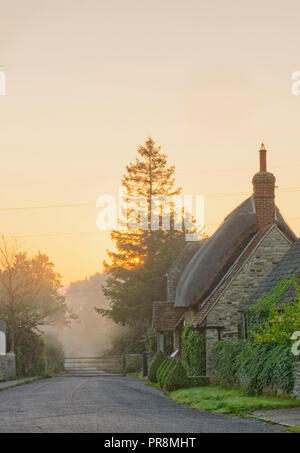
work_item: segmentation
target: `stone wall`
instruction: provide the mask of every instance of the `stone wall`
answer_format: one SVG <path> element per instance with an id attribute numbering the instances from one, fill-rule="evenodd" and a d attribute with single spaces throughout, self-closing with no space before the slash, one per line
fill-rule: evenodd
<path id="1" fill-rule="evenodd" d="M 0 379 L 6 379 L 15 378 L 16 374 L 15 354 L 11 353 L 9 353 L 5 355 L 0 355 Z"/>
<path id="2" fill-rule="evenodd" d="M 295 380 L 293 392 L 293 396 L 294 396 L 299 399 L 300 399 L 300 360 L 298 359 L 295 364 L 294 373 Z"/>
<path id="3" fill-rule="evenodd" d="M 254 293 L 270 272 L 290 248 L 291 244 L 275 225 L 262 240 L 250 257 L 223 293 L 214 307 L 209 313 L 207 317 L 207 326 L 223 326 L 222 335 L 223 340 L 238 336 L 238 332 L 242 325 L 242 317 L 240 309 L 246 302 L 250 296 Z M 207 329 L 207 374 L 210 375 L 211 371 L 210 354 L 212 347 L 218 339 L 218 333 L 216 329 Z"/>

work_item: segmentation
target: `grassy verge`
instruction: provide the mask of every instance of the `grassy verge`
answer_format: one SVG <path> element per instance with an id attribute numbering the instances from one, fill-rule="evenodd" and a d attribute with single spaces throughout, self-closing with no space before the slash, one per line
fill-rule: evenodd
<path id="1" fill-rule="evenodd" d="M 256 396 L 245 396 L 242 391 L 237 389 L 228 389 L 217 386 L 208 386 L 206 387 L 196 387 L 178 390 L 170 393 L 172 399 L 179 403 L 188 405 L 192 408 L 201 410 L 212 411 L 217 413 L 226 414 L 244 415 L 255 410 L 262 409 L 272 409 L 298 406 L 300 405 L 300 401 L 290 397 L 279 396 L 275 397 L 262 395 Z"/>
<path id="2" fill-rule="evenodd" d="M 300 433 L 300 427 L 298 424 L 297 426 L 292 426 L 284 428 L 286 429 L 284 430 L 289 431 L 293 433 Z"/>
<path id="3" fill-rule="evenodd" d="M 38 376 L 33 378 L 29 378 L 23 381 L 21 377 L 20 380 L 20 382 L 15 382 L 14 384 L 6 386 L 7 387 L 0 388 L 0 392 L 1 392 L 10 388 L 16 387 L 24 385 L 33 383 L 44 379 L 48 379 L 52 377 L 52 376 L 47 374 L 47 375 Z M 9 380 L 4 380 L 1 382 L 7 382 L 9 385 Z"/>

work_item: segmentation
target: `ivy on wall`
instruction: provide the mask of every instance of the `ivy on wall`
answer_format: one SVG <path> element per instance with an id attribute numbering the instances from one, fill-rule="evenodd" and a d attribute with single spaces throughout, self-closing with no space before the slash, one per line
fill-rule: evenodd
<path id="1" fill-rule="evenodd" d="M 229 387 L 241 386 L 245 393 L 251 395 L 269 391 L 273 393 L 291 393 L 294 385 L 294 371 L 295 357 L 291 351 L 291 334 L 295 331 L 300 329 L 300 291 L 299 284 L 293 276 L 289 275 L 284 278 L 264 296 L 248 309 L 246 317 L 249 334 L 249 338 L 245 340 L 230 340 L 217 342 L 212 350 L 211 357 L 214 373 L 214 379 L 217 383 Z M 291 286 L 295 287 L 290 300 L 286 297 Z"/>

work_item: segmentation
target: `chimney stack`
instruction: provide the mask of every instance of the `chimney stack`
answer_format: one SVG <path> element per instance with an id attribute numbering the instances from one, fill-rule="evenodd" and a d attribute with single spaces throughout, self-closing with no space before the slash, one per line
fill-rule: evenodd
<path id="1" fill-rule="evenodd" d="M 275 176 L 271 173 L 267 172 L 266 151 L 264 144 L 262 143 L 259 153 L 260 153 L 260 171 L 253 178 L 253 194 L 255 205 L 256 214 L 257 220 L 257 226 L 258 230 L 262 229 L 270 225 L 275 222 Z"/>

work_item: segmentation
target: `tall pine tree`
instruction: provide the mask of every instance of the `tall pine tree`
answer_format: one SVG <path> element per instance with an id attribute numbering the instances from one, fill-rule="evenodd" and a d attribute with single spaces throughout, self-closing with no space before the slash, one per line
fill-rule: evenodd
<path id="1" fill-rule="evenodd" d="M 145 196 L 148 220 L 146 229 L 141 229 L 121 231 L 116 230 L 111 232 L 111 238 L 117 251 L 108 251 L 109 262 L 104 262 L 104 267 L 108 277 L 103 291 L 110 301 L 110 309 L 97 309 L 99 314 L 110 317 L 118 324 L 128 327 L 138 344 L 146 330 L 151 324 L 152 304 L 154 300 L 165 300 L 165 288 L 164 277 L 166 272 L 185 244 L 185 236 L 184 231 L 174 230 L 171 214 L 171 230 L 162 230 L 160 221 L 160 228 L 156 231 L 151 230 L 151 199 L 156 196 L 170 196 L 180 194 L 181 188 L 175 187 L 174 166 L 168 166 L 166 156 L 150 137 L 144 145 L 138 148 L 138 156 L 135 162 L 128 165 L 121 185 L 127 189 L 128 198 L 138 196 Z"/>

